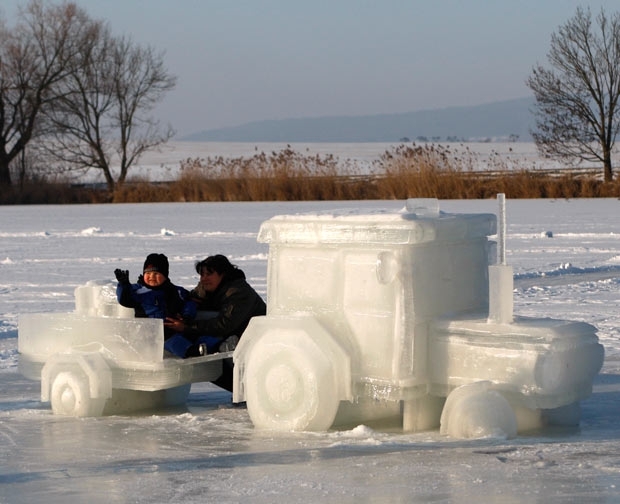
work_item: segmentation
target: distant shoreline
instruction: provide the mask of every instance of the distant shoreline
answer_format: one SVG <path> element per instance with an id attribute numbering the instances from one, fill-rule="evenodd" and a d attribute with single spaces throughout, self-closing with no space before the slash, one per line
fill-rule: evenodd
<path id="1" fill-rule="evenodd" d="M 233 126 L 200 131 L 182 136 L 181 140 L 204 142 L 208 141 L 267 142 L 280 141 L 299 142 L 395 142 L 407 138 L 411 141 L 426 140 L 437 142 L 450 141 L 501 140 L 521 139 L 532 142 L 531 130 L 534 125 L 534 117 L 531 111 L 534 101 L 533 95 L 519 98 L 471 106 L 452 106 L 441 108 L 367 115 L 325 116 L 259 120 Z"/>

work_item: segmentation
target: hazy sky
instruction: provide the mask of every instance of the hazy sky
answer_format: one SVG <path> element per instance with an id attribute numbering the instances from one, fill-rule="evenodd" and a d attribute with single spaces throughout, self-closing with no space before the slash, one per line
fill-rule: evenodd
<path id="1" fill-rule="evenodd" d="M 551 34 L 576 12 L 577 5 L 589 6 L 596 15 L 602 6 L 609 13 L 620 10 L 618 0 L 581 2 L 570 0 L 167 0 L 76 0 L 92 17 L 107 19 L 115 35 L 130 34 L 136 42 L 164 51 L 167 69 L 179 79 L 176 87 L 157 110 L 157 117 L 172 124 L 179 136 L 202 130 L 237 125 L 256 120 L 335 115 L 366 115 L 479 104 L 531 95 L 524 82 L 537 62 L 545 63 Z M 2 0 L 1 8 L 11 22 L 18 6 L 26 1 Z"/>

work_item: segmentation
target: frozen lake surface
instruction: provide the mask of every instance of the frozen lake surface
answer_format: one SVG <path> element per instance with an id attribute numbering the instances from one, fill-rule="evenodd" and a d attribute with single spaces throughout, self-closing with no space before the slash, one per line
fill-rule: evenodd
<path id="1" fill-rule="evenodd" d="M 401 209 L 403 201 L 263 203 L 218 203 L 0 207 L 0 439 L 0 502 L 120 502 L 471 502 L 616 502 L 620 496 L 620 314 L 618 296 L 620 281 L 620 201 L 614 199 L 584 200 L 507 201 L 507 261 L 515 271 L 515 314 L 586 321 L 596 326 L 606 352 L 604 368 L 595 381 L 593 396 L 582 403 L 583 414 L 580 428 L 545 429 L 512 439 L 454 440 L 434 431 L 407 435 L 391 425 L 362 425 L 320 433 L 271 434 L 254 430 L 244 407 L 233 407 L 229 394 L 209 384 L 194 384 L 185 409 L 124 416 L 76 419 L 53 416 L 48 404 L 40 402 L 40 383 L 26 380 L 17 371 L 17 330 L 19 313 L 72 311 L 74 288 L 92 279 L 113 279 L 113 270 L 120 266 L 137 275 L 148 252 L 164 252 L 169 258 L 171 280 L 188 288 L 197 282 L 193 262 L 214 253 L 224 253 L 245 271 L 251 284 L 265 297 L 267 248 L 255 240 L 260 223 L 274 215 L 348 208 Z M 477 201 L 441 201 L 442 210 L 453 212 L 497 212 L 496 200 Z"/>

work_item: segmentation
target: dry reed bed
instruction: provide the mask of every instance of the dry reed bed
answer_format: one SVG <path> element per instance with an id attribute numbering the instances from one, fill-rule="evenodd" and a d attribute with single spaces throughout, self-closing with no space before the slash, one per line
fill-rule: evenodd
<path id="1" fill-rule="evenodd" d="M 494 197 L 498 193 L 505 193 L 507 198 L 567 198 L 620 197 L 620 182 L 604 183 L 598 172 L 589 170 L 558 170 L 551 172 L 510 164 L 499 155 L 491 156 L 487 170 L 481 171 L 475 169 L 480 165 L 477 155 L 468 150 L 457 152 L 443 146 L 402 144 L 387 151 L 369 167 L 362 168 L 351 160 L 343 161 L 330 155 L 304 155 L 289 148 L 267 154 L 260 152 L 249 158 L 193 158 L 182 161 L 179 178 L 170 182 L 158 183 L 136 179 L 127 182 L 112 193 L 102 190 L 78 189 L 56 184 L 36 184 L 0 198 L 0 203 L 77 203 L 100 202 L 256 201 L 403 199 L 413 197 L 435 197 L 439 199 L 482 199 Z"/>

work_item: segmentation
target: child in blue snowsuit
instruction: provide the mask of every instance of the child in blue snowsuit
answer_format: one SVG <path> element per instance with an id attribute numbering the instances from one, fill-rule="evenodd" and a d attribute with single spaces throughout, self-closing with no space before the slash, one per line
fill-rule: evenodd
<path id="1" fill-rule="evenodd" d="M 114 273 L 118 282 L 116 293 L 118 301 L 122 306 L 133 308 L 137 317 L 159 318 L 165 321 L 168 318 L 174 318 L 190 321 L 196 317 L 196 305 L 185 288 L 173 284 L 169 279 L 169 263 L 167 257 L 163 254 L 152 253 L 148 255 L 144 263 L 143 274 L 139 276 L 137 283 L 130 283 L 128 271 L 116 269 Z M 173 342 L 175 331 L 164 324 L 164 349 L 183 358 L 185 353 L 184 349 L 167 348 L 168 341 Z"/>

